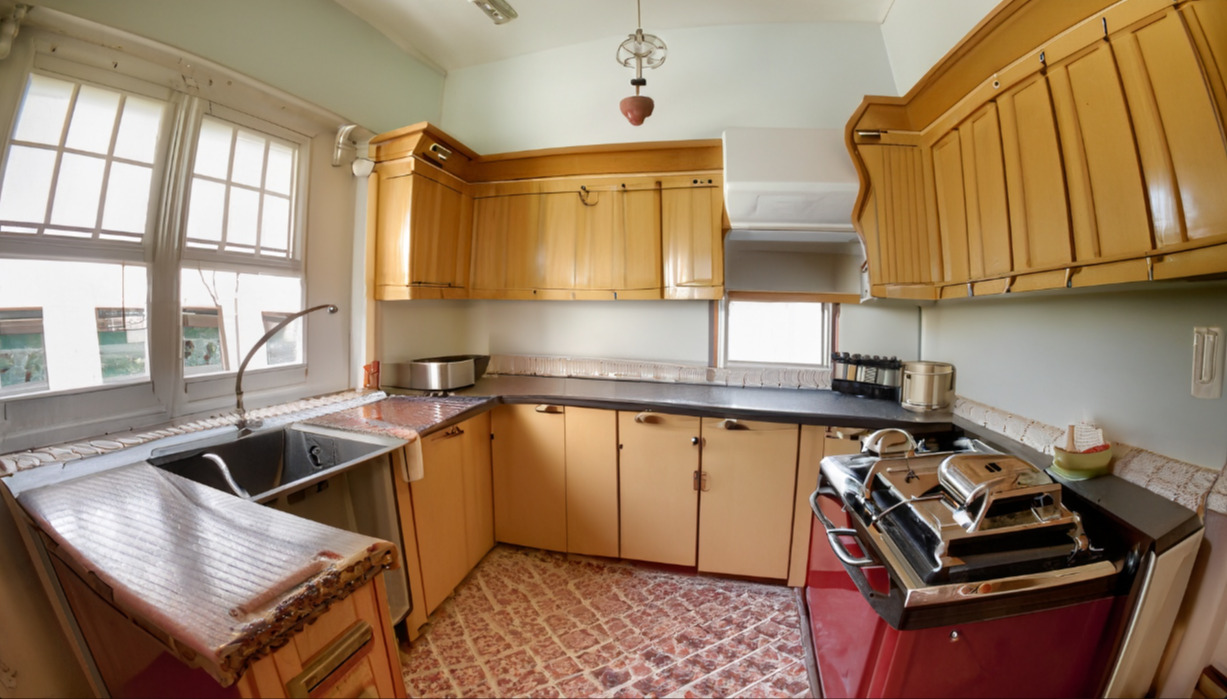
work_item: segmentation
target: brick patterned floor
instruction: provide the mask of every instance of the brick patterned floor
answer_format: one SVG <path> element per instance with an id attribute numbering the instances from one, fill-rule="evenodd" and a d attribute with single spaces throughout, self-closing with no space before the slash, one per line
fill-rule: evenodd
<path id="1" fill-rule="evenodd" d="M 811 695 L 802 646 L 801 617 L 794 592 L 787 587 L 660 570 L 627 562 L 577 557 L 499 544 L 440 607 L 408 651 L 403 674 L 410 697 L 802 697 Z"/>

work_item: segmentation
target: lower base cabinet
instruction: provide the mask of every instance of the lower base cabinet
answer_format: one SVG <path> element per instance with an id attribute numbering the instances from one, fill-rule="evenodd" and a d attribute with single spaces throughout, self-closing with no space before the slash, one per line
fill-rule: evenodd
<path id="1" fill-rule="evenodd" d="M 618 411 L 621 552 L 623 558 L 685 566 L 695 566 L 698 535 L 698 476 L 701 422 L 699 417 L 658 413 L 646 411 L 637 413 Z"/>
<path id="2" fill-rule="evenodd" d="M 494 519 L 495 539 L 500 542 L 554 551 L 566 551 L 567 531 L 566 496 L 565 412 L 561 405 L 505 404 L 492 410 L 492 459 L 494 490 Z"/>
<path id="3" fill-rule="evenodd" d="M 620 556 L 619 538 L 617 426 L 617 412 L 612 410 L 568 407 L 565 416 L 566 508 L 566 549 L 569 553 L 616 558 Z"/>
<path id="4" fill-rule="evenodd" d="M 700 481 L 698 569 L 702 572 L 780 579 L 787 578 L 789 573 L 794 503 L 797 486 L 798 425 L 756 421 L 703 418 L 701 428 L 703 442 Z"/>
<path id="5" fill-rule="evenodd" d="M 420 610 L 415 598 L 415 611 L 429 615 L 444 601 L 494 544 L 492 513 L 492 482 L 490 454 L 490 417 L 488 413 L 422 438 L 423 477 L 409 484 L 412 507 L 412 516 L 422 590 Z"/>

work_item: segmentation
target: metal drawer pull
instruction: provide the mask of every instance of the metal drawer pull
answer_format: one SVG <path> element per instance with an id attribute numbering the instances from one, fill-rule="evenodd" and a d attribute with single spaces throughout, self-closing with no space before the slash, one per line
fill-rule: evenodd
<path id="1" fill-rule="evenodd" d="M 437 435 L 435 441 L 441 441 L 462 435 L 464 434 L 464 430 L 457 425 L 450 428 L 444 432 Z"/>
<path id="2" fill-rule="evenodd" d="M 817 501 L 818 497 L 823 494 L 839 497 L 832 489 L 820 487 L 811 494 L 809 500 L 813 512 L 825 529 L 829 543 L 835 555 L 841 562 L 857 568 L 878 565 L 873 559 L 867 556 L 857 557 L 852 555 L 839 537 L 844 536 L 850 536 L 857 541 L 858 545 L 863 551 L 867 549 L 860 543 L 855 529 L 837 528 L 821 511 Z"/>
<path id="3" fill-rule="evenodd" d="M 364 648 L 373 638 L 372 627 L 365 621 L 359 620 L 327 647 L 316 655 L 298 675 L 286 682 L 285 686 L 287 694 L 291 697 L 306 697 L 353 656 Z"/>
<path id="4" fill-rule="evenodd" d="M 749 430 L 750 428 L 737 420 L 738 419 L 726 419 L 718 423 L 718 427 L 728 430 Z"/>
<path id="5" fill-rule="evenodd" d="M 539 413 L 560 414 L 564 412 L 563 406 L 555 405 L 536 405 L 535 411 Z"/>
<path id="6" fill-rule="evenodd" d="M 452 151 L 444 147 L 437 143 L 432 143 L 429 148 L 430 152 L 434 153 L 441 161 L 445 161 L 452 155 Z"/>
<path id="7" fill-rule="evenodd" d="M 634 422 L 642 424 L 657 424 L 663 421 L 659 415 L 654 414 L 649 411 L 643 411 L 635 415 Z"/>

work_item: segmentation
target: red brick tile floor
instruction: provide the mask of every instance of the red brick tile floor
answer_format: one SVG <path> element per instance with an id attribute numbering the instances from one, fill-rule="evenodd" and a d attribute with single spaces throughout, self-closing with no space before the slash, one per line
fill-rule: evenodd
<path id="1" fill-rule="evenodd" d="M 409 697 L 813 697 L 805 659 L 798 594 L 785 586 L 699 575 L 621 561 L 567 555 L 498 544 L 437 610 L 404 655 L 403 672 Z"/>

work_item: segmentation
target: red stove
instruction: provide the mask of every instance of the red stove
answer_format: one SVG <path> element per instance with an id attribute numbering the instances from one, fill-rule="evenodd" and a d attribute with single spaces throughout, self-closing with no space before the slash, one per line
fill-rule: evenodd
<path id="1" fill-rule="evenodd" d="M 1127 556 L 1115 556 L 1089 537 L 1080 515 L 1063 502 L 1063 485 L 1028 462 L 962 438 L 954 450 L 919 454 L 911 437 L 899 430 L 882 430 L 866 439 L 866 452 L 823 458 L 811 504 L 815 512 L 806 593 L 822 695 L 829 697 L 1064 697 L 1096 696 L 1102 692 L 1118 647 L 1132 572 Z M 883 445 L 902 435 L 900 450 L 892 453 Z"/>

